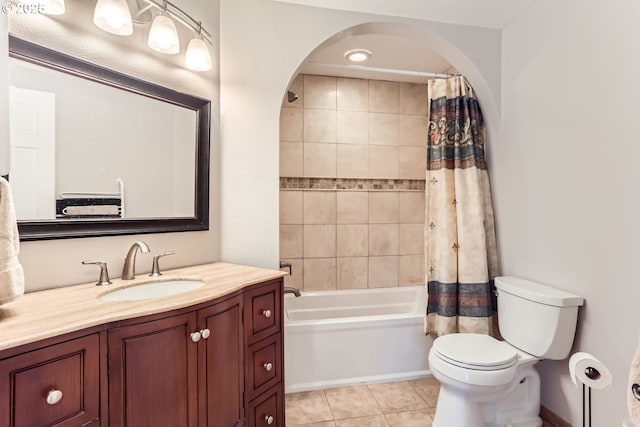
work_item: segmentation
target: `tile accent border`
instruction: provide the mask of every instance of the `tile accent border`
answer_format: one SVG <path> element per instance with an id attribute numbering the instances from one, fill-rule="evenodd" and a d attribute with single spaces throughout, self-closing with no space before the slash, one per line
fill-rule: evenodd
<path id="1" fill-rule="evenodd" d="M 549 425 L 553 427 L 572 427 L 572 425 L 550 410 L 544 406 L 541 405 L 540 410 L 540 416 L 543 421 L 543 425 L 545 426 Z"/>
<path id="2" fill-rule="evenodd" d="M 417 191 L 425 191 L 425 180 L 393 179 L 326 178 L 286 177 L 280 177 L 280 189 L 287 190 L 362 190 L 366 191 L 371 190 Z"/>

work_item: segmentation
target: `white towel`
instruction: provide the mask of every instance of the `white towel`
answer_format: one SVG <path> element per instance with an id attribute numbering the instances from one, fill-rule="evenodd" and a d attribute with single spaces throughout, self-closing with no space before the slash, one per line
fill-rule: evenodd
<path id="1" fill-rule="evenodd" d="M 24 294 L 24 276 L 23 269 L 18 259 L 19 251 L 19 237 L 14 206 L 9 183 L 4 179 L 0 177 L 0 305 L 16 299 Z"/>
<path id="2" fill-rule="evenodd" d="M 631 420 L 636 426 L 640 426 L 640 400 L 636 399 L 632 391 L 633 384 L 640 384 L 640 342 L 639 342 L 634 356 L 632 360 L 629 374 L 629 378 L 627 390 L 627 401 L 630 417 L 631 415 Z"/>
<path id="3" fill-rule="evenodd" d="M 92 216 L 93 215 L 97 216 L 112 215 L 119 215 L 120 211 L 120 206 L 116 205 L 89 205 L 85 206 L 68 206 L 62 209 L 62 213 L 69 216 L 80 215 Z"/>

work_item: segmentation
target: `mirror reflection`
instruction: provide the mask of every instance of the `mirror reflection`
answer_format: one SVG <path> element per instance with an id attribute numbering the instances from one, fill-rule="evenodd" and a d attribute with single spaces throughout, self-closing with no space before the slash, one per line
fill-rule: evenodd
<path id="1" fill-rule="evenodd" d="M 190 217 L 194 215 L 194 186 L 196 115 L 194 111 L 23 61 L 10 58 L 10 112 L 12 183 L 14 188 L 16 211 L 19 220 L 66 218 L 125 218 Z"/>
<path id="2" fill-rule="evenodd" d="M 210 101 L 181 93 L 91 64 L 10 36 L 10 174 L 21 240 L 31 240 L 108 235 L 204 230 L 208 228 Z"/>

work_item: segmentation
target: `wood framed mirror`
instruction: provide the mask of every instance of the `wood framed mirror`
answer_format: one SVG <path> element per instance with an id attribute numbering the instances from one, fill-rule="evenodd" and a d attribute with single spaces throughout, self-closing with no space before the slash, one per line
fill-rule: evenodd
<path id="1" fill-rule="evenodd" d="M 11 36 L 9 40 L 10 70 L 11 180 L 21 241 L 133 234 L 205 230 L 209 229 L 210 101 L 141 80 Z"/>

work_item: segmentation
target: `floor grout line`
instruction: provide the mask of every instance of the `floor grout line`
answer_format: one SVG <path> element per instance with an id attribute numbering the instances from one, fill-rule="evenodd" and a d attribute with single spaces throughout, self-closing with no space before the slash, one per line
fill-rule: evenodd
<path id="1" fill-rule="evenodd" d="M 336 418 L 336 413 L 332 406 L 327 392 L 331 389 L 316 390 L 322 392 L 321 395 L 332 419 L 308 421 L 303 419 L 301 424 L 290 424 L 296 427 L 308 427 L 317 425 L 336 426 L 347 423 L 356 422 L 352 425 L 363 425 L 358 423 L 358 420 L 371 419 L 377 419 L 386 423 L 386 426 L 393 426 L 392 422 L 397 422 L 403 418 L 401 414 L 422 413 L 426 413 L 430 418 L 434 409 L 421 394 L 418 390 L 418 383 L 410 381 L 401 381 L 388 384 L 397 384 L 408 383 L 410 387 L 406 391 L 410 390 L 419 398 L 416 403 L 420 402 L 423 407 L 401 410 L 388 408 L 389 412 L 386 414 L 379 400 L 385 396 L 381 394 L 378 399 L 371 388 L 376 384 L 363 384 L 350 387 L 339 387 L 336 389 L 362 388 L 372 400 L 371 409 L 373 413 L 352 414 L 345 417 L 348 414 L 338 413 L 337 415 L 345 418 Z M 334 403 L 339 405 L 337 401 Z M 406 424 L 401 424 L 406 427 Z"/>
<path id="2" fill-rule="evenodd" d="M 300 424 L 288 423 L 292 427 L 308 427 L 317 425 L 336 426 L 346 423 L 363 427 L 363 424 L 358 424 L 357 420 L 372 418 L 383 420 L 388 426 L 392 426 L 392 420 L 401 422 L 401 426 L 409 427 L 399 414 L 421 413 L 425 413 L 432 421 L 436 407 L 437 397 L 431 394 L 430 386 L 436 386 L 429 381 L 423 382 L 420 380 L 410 380 L 387 384 L 396 384 L 408 382 L 414 392 L 420 399 L 425 404 L 424 408 L 400 410 L 394 410 L 388 413 L 385 413 L 378 399 L 373 392 L 372 387 L 376 384 L 361 384 L 351 387 L 347 386 L 338 388 L 342 389 L 357 388 L 364 388 L 375 404 L 375 408 L 380 412 L 375 414 L 357 415 L 336 419 L 336 414 L 330 403 L 327 393 L 330 389 L 316 390 L 322 392 L 322 396 L 332 418 L 324 420 L 299 420 Z M 543 426 L 553 427 L 553 424 L 547 420 L 543 419 Z M 355 424 L 348 423 L 351 420 L 355 420 Z M 426 425 L 432 425 L 428 421 Z M 418 390 L 421 389 L 424 395 Z M 411 427 L 415 424 L 412 421 Z"/>

